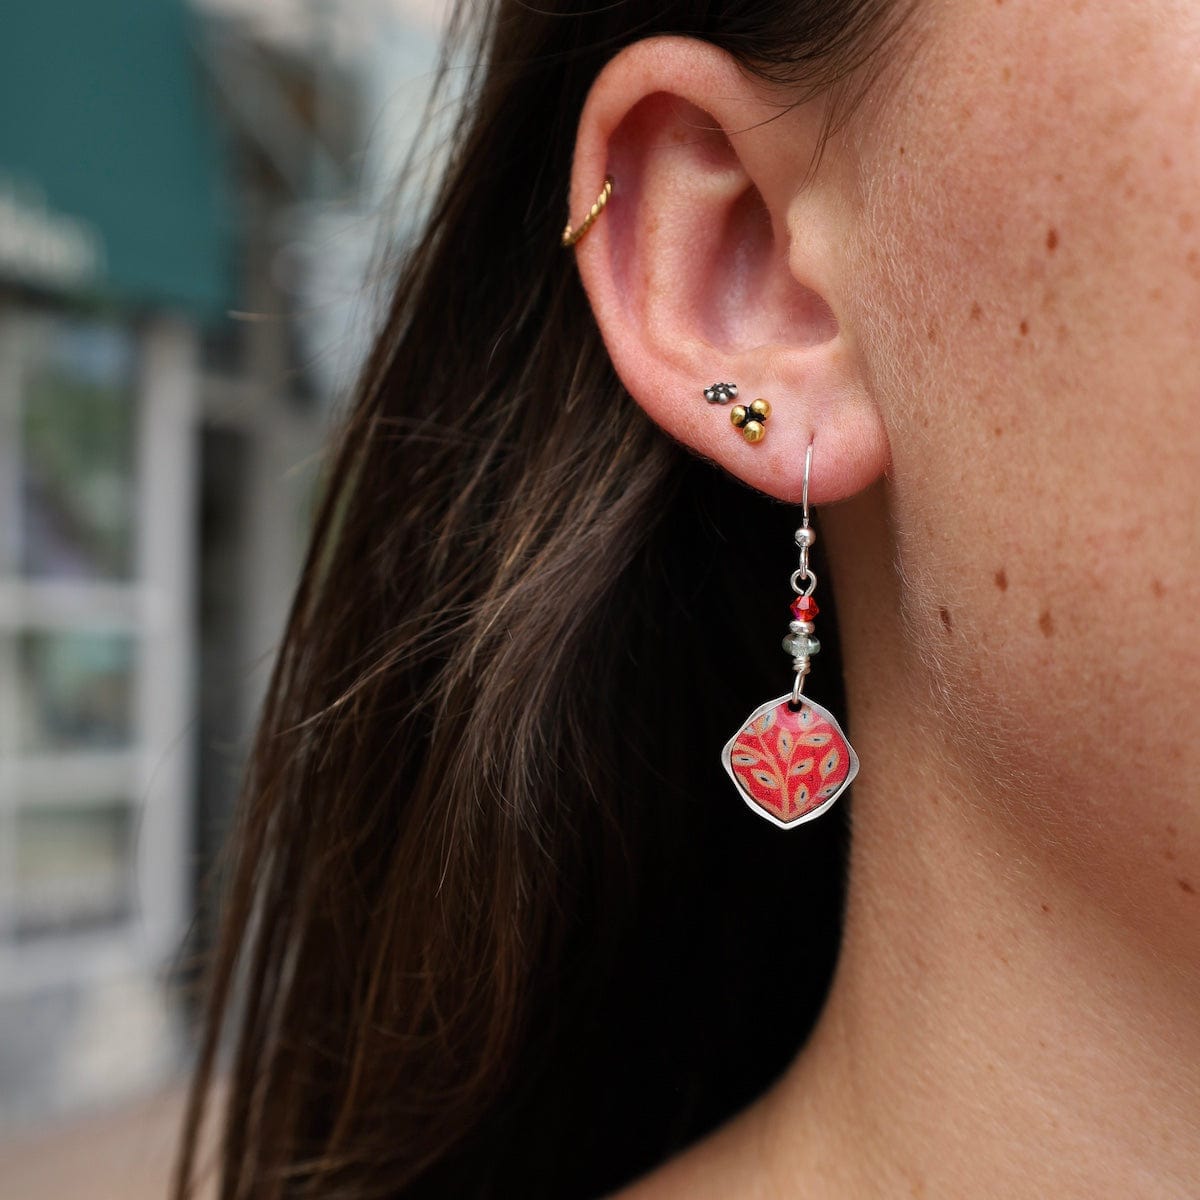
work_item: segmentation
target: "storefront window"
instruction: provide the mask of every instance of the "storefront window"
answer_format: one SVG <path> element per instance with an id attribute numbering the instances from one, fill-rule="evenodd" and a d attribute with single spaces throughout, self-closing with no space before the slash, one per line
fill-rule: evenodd
<path id="1" fill-rule="evenodd" d="M 22 571 L 30 577 L 128 579 L 134 571 L 136 423 L 134 342 L 130 332 L 121 326 L 59 319 L 43 331 L 24 380 L 21 419 Z"/>
<path id="2" fill-rule="evenodd" d="M 15 905 L 14 934 L 19 940 L 52 933 L 72 932 L 115 923 L 131 916 L 134 891 L 133 848 L 134 821 L 131 808 L 125 803 L 105 800 L 85 806 L 40 805 L 36 808 L 18 809 L 15 824 Z"/>
<path id="3" fill-rule="evenodd" d="M 17 640 L 18 708 L 21 723 L 18 750 L 33 753 L 78 749 L 125 748 L 133 741 L 133 695 L 136 640 L 131 634 L 87 631 L 58 632 L 26 631 Z"/>
<path id="4" fill-rule="evenodd" d="M 136 833 L 148 799 L 141 764 L 151 751 L 136 700 L 145 681 L 148 599 L 153 593 L 137 553 L 148 503 L 139 479 L 139 436 L 145 414 L 139 399 L 139 342 L 134 326 L 104 319 L 26 309 L 0 311 L 0 512 L 9 533 L 0 546 L 0 949 L 48 943 L 57 935 L 132 929 L 138 849 Z"/>

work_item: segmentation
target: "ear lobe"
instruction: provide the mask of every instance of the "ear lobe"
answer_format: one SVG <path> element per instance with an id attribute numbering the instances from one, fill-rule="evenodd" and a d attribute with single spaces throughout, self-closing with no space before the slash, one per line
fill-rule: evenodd
<path id="1" fill-rule="evenodd" d="M 614 366 L 630 394 L 667 433 L 758 489 L 790 503 L 799 503 L 808 441 L 815 442 L 810 503 L 840 499 L 864 488 L 886 468 L 888 455 L 884 428 L 859 375 L 858 361 L 825 296 L 840 291 L 839 225 L 849 207 L 818 180 L 801 189 L 820 135 L 822 116 L 817 100 L 791 109 L 748 78 L 726 52 L 693 38 L 652 38 L 625 49 L 597 76 L 581 118 L 572 178 L 572 214 L 586 212 L 607 173 L 615 179 L 606 211 L 575 249 L 581 276 Z M 741 402 L 763 396 L 772 408 L 763 441 L 750 445 L 730 422 L 730 406 L 706 402 L 703 389 L 720 380 L 738 384 Z"/>

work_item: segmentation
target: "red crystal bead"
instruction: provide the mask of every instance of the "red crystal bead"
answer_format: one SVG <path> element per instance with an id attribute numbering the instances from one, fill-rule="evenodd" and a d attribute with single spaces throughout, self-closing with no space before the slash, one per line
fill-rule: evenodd
<path id="1" fill-rule="evenodd" d="M 819 612 L 818 605 L 810 595 L 799 595 L 790 606 L 796 620 L 805 621 L 812 621 Z"/>

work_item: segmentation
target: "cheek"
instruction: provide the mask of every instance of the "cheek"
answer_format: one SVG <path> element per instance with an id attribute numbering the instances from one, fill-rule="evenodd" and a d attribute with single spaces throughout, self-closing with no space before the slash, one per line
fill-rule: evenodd
<path id="1" fill-rule="evenodd" d="M 854 315 L 891 439 L 894 501 L 908 621 L 935 695 L 948 696 L 942 719 L 994 791 L 997 773 L 1023 807 L 1035 843 L 1073 846 L 1072 860 L 1093 871 L 1101 854 L 1113 870 L 1142 879 L 1150 900 L 1162 887 L 1191 902 L 1183 883 L 1200 889 L 1200 799 L 1179 783 L 1200 773 L 1200 726 L 1189 698 L 1200 682 L 1200 653 L 1192 608 L 1200 578 L 1200 113 L 1196 18 L 1180 7 L 1174 27 L 1156 4 L 1113 3 L 1097 18 L 1084 6 L 1010 3 L 1001 6 L 947 5 L 886 125 L 868 144 L 857 269 L 873 300 Z M 1170 828 L 1195 840 L 1190 876 L 1163 855 Z"/>

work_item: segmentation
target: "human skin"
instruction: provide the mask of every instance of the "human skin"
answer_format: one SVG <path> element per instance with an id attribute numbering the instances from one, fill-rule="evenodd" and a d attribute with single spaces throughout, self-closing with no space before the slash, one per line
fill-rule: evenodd
<path id="1" fill-rule="evenodd" d="M 582 116 L 571 184 L 572 212 L 585 211 L 607 170 L 617 182 L 608 210 L 574 252 L 605 343 L 630 394 L 667 433 L 769 495 L 798 502 L 806 444 L 813 438 L 812 500 L 836 598 L 848 693 L 846 723 L 863 765 L 851 792 L 853 837 L 845 934 L 832 991 L 811 1040 L 778 1085 L 722 1129 L 621 1195 L 625 1197 L 1194 1197 L 1200 1193 L 1200 712 L 1200 637 L 1193 611 L 1200 566 L 1200 5 L 1153 0 L 922 0 L 902 38 L 871 67 L 882 74 L 805 181 L 825 102 L 791 107 L 714 47 L 687 39 L 653 39 L 624 50 L 598 77 Z M 700 391 L 720 379 L 773 403 L 765 441 L 749 446 Z"/>

